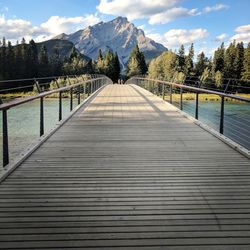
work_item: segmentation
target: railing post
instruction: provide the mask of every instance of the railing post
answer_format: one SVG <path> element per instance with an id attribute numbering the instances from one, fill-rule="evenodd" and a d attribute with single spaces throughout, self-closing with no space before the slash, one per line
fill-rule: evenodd
<path id="1" fill-rule="evenodd" d="M 86 97 L 86 83 L 84 83 L 84 100 Z"/>
<path id="2" fill-rule="evenodd" d="M 162 98 L 164 101 L 165 93 L 165 85 L 166 84 L 162 83 Z"/>
<path id="3" fill-rule="evenodd" d="M 63 120 L 62 119 L 62 93 L 60 90 L 59 95 L 59 121 Z"/>
<path id="4" fill-rule="evenodd" d="M 4 167 L 9 164 L 9 152 L 8 135 L 8 126 L 7 111 L 8 110 L 4 109 L 2 111 L 2 115 L 3 131 L 3 165 Z"/>
<path id="5" fill-rule="evenodd" d="M 91 86 L 90 87 L 90 92 L 92 95 L 93 91 L 93 82 L 90 82 Z"/>
<path id="6" fill-rule="evenodd" d="M 78 89 L 78 105 L 80 105 L 81 99 L 81 95 L 80 94 L 81 90 L 81 86 L 79 84 Z"/>
<path id="7" fill-rule="evenodd" d="M 44 135 L 44 100 L 42 96 L 40 99 L 40 136 Z"/>
<path id="8" fill-rule="evenodd" d="M 73 109 L 73 88 L 70 88 L 70 111 L 74 110 Z"/>
<path id="9" fill-rule="evenodd" d="M 224 132 L 224 96 L 221 96 L 221 103 L 220 118 L 220 133 L 223 134 Z"/>
<path id="10" fill-rule="evenodd" d="M 180 110 L 183 110 L 183 91 L 181 87 L 180 90 Z"/>
<path id="11" fill-rule="evenodd" d="M 170 86 L 170 102 L 172 105 L 172 91 L 173 93 L 172 83 Z"/>
<path id="12" fill-rule="evenodd" d="M 36 87 L 38 91 L 38 93 L 41 93 L 42 92 L 38 81 L 35 79 L 34 79 Z"/>
<path id="13" fill-rule="evenodd" d="M 228 89 L 228 88 L 230 85 L 231 79 L 229 79 L 224 91 L 224 93 L 226 93 Z"/>
<path id="14" fill-rule="evenodd" d="M 196 100 L 195 113 L 195 119 L 199 120 L 198 119 L 198 113 L 199 99 L 199 94 L 200 93 L 196 92 Z"/>

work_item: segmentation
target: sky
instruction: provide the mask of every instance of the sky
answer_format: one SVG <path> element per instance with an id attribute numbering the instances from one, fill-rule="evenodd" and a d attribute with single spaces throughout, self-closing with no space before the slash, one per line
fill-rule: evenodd
<path id="1" fill-rule="evenodd" d="M 14 42 L 24 37 L 27 41 L 33 38 L 37 42 L 49 39 L 61 33 L 71 33 L 102 21 L 110 21 L 118 16 L 122 16 L 126 17 L 138 27 L 143 29 L 146 35 L 156 41 L 161 43 L 169 49 L 177 50 L 181 44 L 184 44 L 187 50 L 191 43 L 194 43 L 196 54 L 204 51 L 209 57 L 213 52 L 223 41 L 227 46 L 232 40 L 243 41 L 246 45 L 250 40 L 250 0 L 41 0 L 0 0 L 0 37 L 6 37 L 7 40 Z"/>

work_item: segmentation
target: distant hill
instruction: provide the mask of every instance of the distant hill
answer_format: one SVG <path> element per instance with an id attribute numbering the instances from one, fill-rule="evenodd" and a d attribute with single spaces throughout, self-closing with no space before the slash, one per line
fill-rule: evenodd
<path id="1" fill-rule="evenodd" d="M 109 22 L 101 22 L 93 26 L 90 26 L 84 29 L 68 35 L 63 33 L 55 37 L 56 40 L 67 40 L 73 43 L 80 52 L 85 55 L 92 59 L 96 60 L 98 51 L 98 49 L 102 49 L 102 51 L 109 49 L 113 51 L 118 53 L 120 59 L 120 63 L 125 67 L 127 63 L 129 55 L 133 47 L 138 43 L 140 50 L 144 52 L 147 61 L 157 56 L 163 52 L 167 50 L 162 44 L 157 43 L 151 39 L 145 36 L 144 31 L 135 27 L 135 25 L 127 20 L 128 19 L 123 17 L 119 17 Z"/>
<path id="2" fill-rule="evenodd" d="M 37 44 L 38 51 L 40 51 L 40 50 L 43 45 L 46 47 L 49 56 L 52 56 L 56 48 L 59 50 L 60 57 L 63 58 L 68 58 L 70 55 L 74 46 L 75 45 L 71 42 L 67 40 L 55 39 L 51 39 L 53 40 L 50 40 L 38 43 Z M 90 58 L 84 55 L 83 54 L 83 58 L 86 60 L 90 60 Z M 78 49 L 77 51 L 80 53 Z"/>

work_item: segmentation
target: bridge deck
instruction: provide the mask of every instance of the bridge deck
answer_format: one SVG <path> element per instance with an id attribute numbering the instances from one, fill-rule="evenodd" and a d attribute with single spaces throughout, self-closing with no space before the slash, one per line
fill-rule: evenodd
<path id="1" fill-rule="evenodd" d="M 169 105 L 164 103 L 158 98 L 136 86 L 111 85 L 104 88 L 85 110 L 76 114 L 20 166 L 0 187 L 0 249 L 103 249 L 126 249 L 223 250 L 250 249 L 250 167 L 249 160 L 183 116 Z"/>

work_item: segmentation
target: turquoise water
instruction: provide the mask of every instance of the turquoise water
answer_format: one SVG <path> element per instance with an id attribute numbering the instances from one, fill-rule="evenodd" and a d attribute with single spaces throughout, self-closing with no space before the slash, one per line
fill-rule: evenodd
<path id="1" fill-rule="evenodd" d="M 34 144 L 39 137 L 40 131 L 40 100 L 34 100 L 34 101 L 12 108 L 8 112 L 8 123 L 9 145 L 10 161 L 13 161 L 23 150 L 27 149 L 30 145 Z M 53 99 L 49 98 L 44 100 L 44 118 L 45 134 L 47 134 L 51 129 L 55 127 L 58 122 L 58 117 L 59 103 L 58 99 Z M 63 118 L 67 117 L 70 112 L 70 99 L 62 99 L 62 104 Z M 0 160 L 2 163 L 2 114 L 0 114 Z M 74 99 L 74 107 L 78 106 L 77 105 L 77 101 L 78 100 Z"/>
<path id="2" fill-rule="evenodd" d="M 250 150 L 250 105 L 246 103 L 232 102 L 225 102 L 224 111 L 224 135 L 235 141 Z M 213 128 L 217 131 L 219 131 L 220 123 L 220 102 L 204 101 L 199 103 L 199 115 L 198 119 L 202 122 L 208 125 Z M 191 101 L 187 101 L 183 102 L 183 111 L 184 111 L 194 117 L 195 115 L 195 100 Z M 179 107 L 179 103 L 174 103 L 175 106 Z"/>
<path id="3" fill-rule="evenodd" d="M 12 161 L 24 150 L 30 145 L 34 143 L 39 137 L 40 130 L 39 129 L 39 121 L 40 103 L 39 99 L 34 101 L 8 110 L 9 149 L 10 153 L 10 161 Z M 229 103 L 225 102 L 225 119 L 224 134 L 249 149 L 250 149 L 250 105 L 235 103 Z M 206 124 L 218 131 L 219 131 L 220 115 L 220 102 L 199 102 L 199 119 Z M 47 133 L 58 123 L 58 99 L 45 99 L 44 102 L 45 126 L 45 133 Z M 194 117 L 195 111 L 195 101 L 185 101 L 183 104 L 183 110 Z M 70 108 L 69 99 L 63 99 L 63 118 L 70 114 Z M 0 160 L 2 163 L 2 114 L 0 114 Z M 77 100 L 74 98 L 74 108 L 77 104 Z M 179 103 L 174 103 L 175 106 L 179 107 Z"/>

